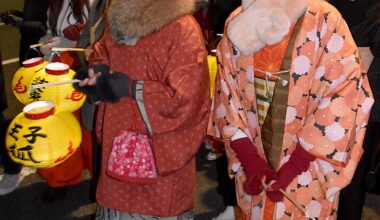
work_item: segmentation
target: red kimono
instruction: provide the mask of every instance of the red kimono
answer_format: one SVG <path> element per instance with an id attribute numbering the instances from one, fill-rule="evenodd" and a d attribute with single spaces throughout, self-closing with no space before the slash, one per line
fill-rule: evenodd
<path id="1" fill-rule="evenodd" d="M 116 1 L 111 5 L 108 15 L 110 26 L 100 40 L 95 44 L 92 64 L 105 64 L 110 67 L 110 71 L 120 72 L 139 82 L 143 87 L 136 90 L 136 100 L 126 96 L 116 103 L 101 103 L 98 113 L 97 122 L 97 136 L 102 145 L 102 166 L 97 193 L 97 200 L 100 205 L 123 212 L 143 214 L 155 216 L 175 216 L 185 212 L 193 207 L 195 192 L 195 156 L 205 135 L 210 108 L 209 81 L 206 58 L 207 53 L 204 46 L 201 31 L 194 18 L 190 15 L 194 6 L 194 0 L 155 1 L 147 6 L 139 0 Z M 106 167 L 114 136 L 121 130 L 136 126 L 138 131 L 148 132 L 140 114 L 134 114 L 134 112 L 146 114 L 153 133 L 152 138 L 156 165 L 159 174 L 158 181 L 152 185 L 140 185 L 117 181 L 106 175 Z M 135 45 L 120 44 L 110 30 L 117 25 L 122 33 L 139 38 Z M 135 19 L 134 15 L 142 15 Z"/>

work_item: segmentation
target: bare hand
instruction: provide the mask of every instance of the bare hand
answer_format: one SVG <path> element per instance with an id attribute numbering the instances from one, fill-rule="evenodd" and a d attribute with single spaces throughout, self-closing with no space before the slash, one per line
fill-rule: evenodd
<path id="1" fill-rule="evenodd" d="M 102 72 L 97 72 L 96 74 L 92 68 L 91 67 L 88 71 L 88 78 L 85 79 L 80 82 L 79 81 L 79 86 L 81 86 L 81 87 L 89 85 L 90 86 L 96 85 L 97 78 L 100 77 L 101 73 Z"/>

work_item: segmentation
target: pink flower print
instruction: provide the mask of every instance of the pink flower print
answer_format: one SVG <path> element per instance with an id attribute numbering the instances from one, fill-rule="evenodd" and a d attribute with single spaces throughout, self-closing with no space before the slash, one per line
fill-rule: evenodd
<path id="1" fill-rule="evenodd" d="M 368 114 L 371 109 L 372 106 L 374 102 L 375 101 L 371 98 L 366 98 L 362 104 L 362 109 L 363 113 Z"/>
<path id="2" fill-rule="evenodd" d="M 286 118 L 285 123 L 287 124 L 291 123 L 295 120 L 297 115 L 297 110 L 293 107 L 289 106 L 287 107 Z"/>
<path id="3" fill-rule="evenodd" d="M 320 211 L 321 213 L 322 208 L 320 203 L 314 200 L 310 202 L 306 207 L 307 212 L 306 210 L 307 217 L 312 218 L 316 218 L 320 216 Z"/>
<path id="4" fill-rule="evenodd" d="M 253 112 L 248 112 L 247 115 L 248 123 L 254 128 L 258 127 L 259 123 L 258 124 L 258 120 L 256 116 Z"/>
<path id="5" fill-rule="evenodd" d="M 342 49 L 344 41 L 343 37 L 336 33 L 334 33 L 329 41 L 327 45 L 327 48 L 329 52 L 336 53 L 340 51 Z"/>
<path id="6" fill-rule="evenodd" d="M 328 138 L 333 141 L 338 141 L 342 139 L 344 137 L 345 133 L 345 129 L 341 127 L 342 126 L 338 123 L 336 122 L 331 125 L 326 127 L 325 131 L 326 133 L 327 138 Z"/>
<path id="7" fill-rule="evenodd" d="M 280 219 L 281 218 L 285 215 L 285 210 L 286 212 L 285 206 L 283 202 L 280 202 L 275 205 L 277 205 L 276 214 L 276 219 Z"/>
<path id="8" fill-rule="evenodd" d="M 305 171 L 307 172 L 304 172 L 300 175 L 298 177 L 298 184 L 302 186 L 306 186 L 310 184 L 312 180 L 312 177 L 309 171 Z"/>
<path id="9" fill-rule="evenodd" d="M 326 69 L 325 71 L 325 66 L 321 66 L 317 68 L 315 72 L 314 79 L 318 80 L 319 79 L 324 76 Z"/>
<path id="10" fill-rule="evenodd" d="M 216 112 L 218 118 L 223 117 L 224 117 L 225 114 L 226 116 L 226 109 L 224 105 L 223 104 L 219 105 L 219 106 Z"/>
<path id="11" fill-rule="evenodd" d="M 302 75 L 306 74 L 309 70 L 311 66 L 311 63 L 308 57 L 304 55 L 302 55 L 297 57 L 296 57 L 293 62 L 294 68 L 295 73 L 298 75 Z"/>

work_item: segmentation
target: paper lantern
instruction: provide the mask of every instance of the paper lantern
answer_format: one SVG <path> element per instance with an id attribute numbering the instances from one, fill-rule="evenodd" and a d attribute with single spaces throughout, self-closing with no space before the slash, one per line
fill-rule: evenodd
<path id="1" fill-rule="evenodd" d="M 6 146 L 8 153 L 12 160 L 23 165 L 38 168 L 46 168 L 55 166 L 61 163 L 75 153 L 81 142 L 82 136 L 80 126 L 73 114 L 69 112 L 55 112 L 54 104 L 46 101 L 39 101 L 29 104 L 23 108 L 23 112 L 16 116 L 8 128 L 6 139 Z"/>
<path id="2" fill-rule="evenodd" d="M 22 103 L 25 104 L 29 103 L 27 96 L 29 92 L 29 85 L 31 80 L 35 74 L 37 72 L 43 70 L 43 68 L 49 63 L 45 61 L 40 57 L 35 58 L 29 59 L 23 62 L 23 67 L 19 68 L 14 75 L 12 83 L 12 88 L 13 92 L 18 100 Z"/>
<path id="3" fill-rule="evenodd" d="M 215 82 L 217 73 L 217 60 L 215 56 L 208 55 L 207 59 L 208 63 L 209 72 L 210 78 L 210 95 L 212 99 L 214 95 L 215 86 Z"/>
<path id="4" fill-rule="evenodd" d="M 29 102 L 40 101 L 50 101 L 54 103 L 58 111 L 68 111 L 72 112 L 80 108 L 83 104 L 85 100 L 85 95 L 74 89 L 73 85 L 71 83 L 65 84 L 46 87 L 39 88 L 31 90 L 28 94 L 28 98 Z M 30 85 L 35 85 L 47 83 L 52 83 L 72 80 L 75 74 L 75 72 L 69 68 L 67 64 L 55 62 L 56 63 L 50 63 L 45 66 L 45 71 L 40 71 L 35 74 L 31 81 Z"/>

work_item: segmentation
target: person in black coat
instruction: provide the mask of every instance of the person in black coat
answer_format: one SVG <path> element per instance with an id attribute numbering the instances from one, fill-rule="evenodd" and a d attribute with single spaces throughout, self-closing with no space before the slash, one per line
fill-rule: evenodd
<path id="1" fill-rule="evenodd" d="M 367 186 L 368 175 L 371 175 L 371 161 L 374 161 L 373 157 L 380 154 L 377 148 L 380 143 L 379 133 L 380 131 L 380 12 L 380 0 L 361 0 L 347 1 L 337 0 L 335 1 L 330 1 L 342 14 L 349 26 L 356 43 L 359 48 L 369 48 L 368 53 L 372 53 L 373 59 L 369 66 L 367 73 L 370 85 L 374 96 L 375 102 L 372 108 L 363 145 L 364 153 L 360 161 L 353 178 L 350 184 L 341 191 L 337 219 L 340 220 L 360 220 L 362 215 L 362 211 L 365 199 L 366 191 L 370 190 Z M 378 177 L 371 177 L 379 179 L 380 173 L 372 173 Z M 363 60 L 367 57 L 363 52 L 362 54 Z M 379 162 L 377 157 L 375 164 Z M 376 183 L 379 185 L 379 181 Z"/>
<path id="2" fill-rule="evenodd" d="M 5 82 L 3 72 L 1 64 L 0 66 L 0 155 L 2 164 L 4 168 L 4 176 L 0 183 L 0 195 L 4 195 L 9 193 L 16 189 L 20 182 L 22 178 L 20 173 L 22 166 L 12 161 L 8 155 L 6 151 L 5 144 L 5 138 L 7 129 L 9 124 L 10 124 L 10 120 L 7 120 L 4 116 L 3 112 L 7 107 L 7 102 L 5 90 Z M 2 62 L 1 50 L 0 52 L 0 63 Z"/>
<path id="3" fill-rule="evenodd" d="M 20 66 L 23 61 L 29 58 L 35 57 L 41 55 L 35 50 L 30 50 L 29 46 L 33 44 L 37 44 L 40 38 L 46 34 L 47 26 L 46 28 L 47 14 L 47 6 L 48 8 L 47 0 L 25 0 L 23 10 L 23 12 L 12 10 L 6 12 L 2 14 L 1 18 L 5 24 L 10 24 L 14 26 L 19 28 L 20 34 L 21 35 L 19 51 L 19 60 Z"/>

